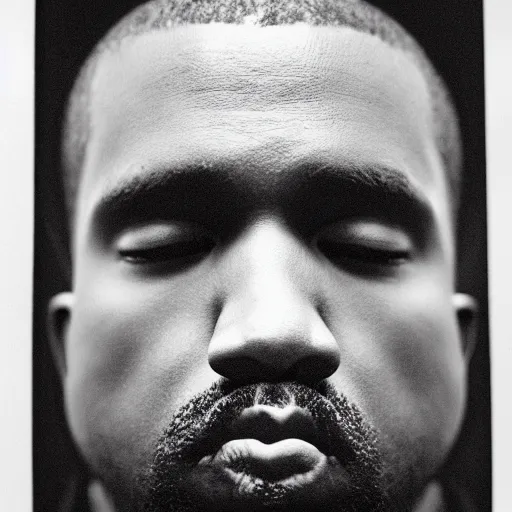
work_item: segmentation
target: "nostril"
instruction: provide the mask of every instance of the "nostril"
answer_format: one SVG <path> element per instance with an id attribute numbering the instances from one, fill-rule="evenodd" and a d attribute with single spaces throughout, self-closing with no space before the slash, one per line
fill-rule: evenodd
<path id="1" fill-rule="evenodd" d="M 292 380 L 303 383 L 314 383 L 330 377 L 338 368 L 340 363 L 340 359 L 336 351 L 331 354 L 324 354 L 305 357 L 299 360 L 287 371 L 286 380 Z"/>
<path id="2" fill-rule="evenodd" d="M 277 382 L 281 380 L 282 372 L 277 368 L 272 368 L 271 366 L 249 357 L 218 357 L 212 356 L 209 361 L 211 368 L 217 373 L 235 382 L 239 382 L 243 384 L 251 384 L 261 382 Z"/>
<path id="3" fill-rule="evenodd" d="M 340 361 L 337 352 L 311 355 L 297 358 L 287 357 L 285 353 L 270 353 L 264 354 L 259 353 L 257 357 L 253 357 L 217 354 L 212 354 L 209 361 L 211 368 L 220 375 L 233 381 L 248 384 L 260 382 L 270 382 L 293 381 L 300 382 L 305 384 L 318 382 L 331 376 L 338 368 Z M 261 351 L 266 352 L 263 346 Z"/>

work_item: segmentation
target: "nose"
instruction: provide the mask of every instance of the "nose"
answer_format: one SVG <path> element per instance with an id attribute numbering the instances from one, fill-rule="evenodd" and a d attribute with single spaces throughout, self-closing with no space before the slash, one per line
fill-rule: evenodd
<path id="1" fill-rule="evenodd" d="M 243 237 L 227 250 L 224 259 L 220 287 L 223 292 L 223 304 L 210 342 L 208 356 L 210 365 L 215 372 L 231 380 L 243 383 L 285 381 L 316 382 L 331 376 L 339 366 L 340 356 L 338 344 L 321 316 L 319 305 L 321 297 L 321 270 L 315 262 L 315 258 L 287 228 L 275 222 L 266 221 L 259 223 L 248 230 Z"/>

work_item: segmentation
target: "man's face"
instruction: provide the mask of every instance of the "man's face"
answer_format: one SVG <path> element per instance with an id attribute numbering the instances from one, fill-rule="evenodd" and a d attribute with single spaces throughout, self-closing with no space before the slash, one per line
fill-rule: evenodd
<path id="1" fill-rule="evenodd" d="M 395 503 L 415 498 L 444 459 L 457 434 L 464 408 L 464 363 L 453 299 L 453 237 L 446 180 L 436 143 L 434 123 L 426 82 L 411 58 L 373 37 L 349 29 L 210 25 L 178 28 L 131 38 L 101 59 L 92 85 L 91 130 L 78 203 L 75 231 L 73 296 L 67 296 L 70 315 L 64 331 L 66 409 L 71 431 L 83 454 L 122 510 L 147 497 L 154 510 L 164 509 L 166 499 L 181 507 L 233 510 L 311 502 L 311 508 L 348 510 L 374 507 L 385 495 Z"/>

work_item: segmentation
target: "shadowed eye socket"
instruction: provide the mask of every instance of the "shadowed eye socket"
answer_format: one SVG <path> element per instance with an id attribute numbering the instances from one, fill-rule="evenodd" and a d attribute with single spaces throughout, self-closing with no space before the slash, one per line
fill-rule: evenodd
<path id="1" fill-rule="evenodd" d="M 337 265 L 347 267 L 351 270 L 363 273 L 388 273 L 410 260 L 413 252 L 413 243 L 410 237 L 402 228 L 373 220 L 348 220 L 330 226 L 321 232 L 317 240 L 317 247 L 323 254 Z"/>
<path id="2" fill-rule="evenodd" d="M 116 248 L 119 258 L 129 263 L 141 265 L 146 264 L 170 263 L 179 264 L 184 264 L 194 261 L 210 252 L 215 247 L 215 241 L 212 236 L 199 226 L 182 222 L 170 222 L 160 221 L 133 227 L 128 229 L 120 235 L 116 243 Z"/>

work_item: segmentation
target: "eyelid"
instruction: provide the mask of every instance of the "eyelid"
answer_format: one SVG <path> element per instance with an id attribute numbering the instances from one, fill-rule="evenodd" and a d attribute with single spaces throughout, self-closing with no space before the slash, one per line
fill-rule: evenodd
<path id="1" fill-rule="evenodd" d="M 207 236 L 206 231 L 202 228 L 193 224 L 180 221 L 175 221 L 171 222 L 165 221 L 157 221 L 128 228 L 121 233 L 116 241 L 116 248 L 119 253 L 130 251 L 148 250 L 180 242 L 191 241 L 198 237 Z"/>
<path id="2" fill-rule="evenodd" d="M 373 219 L 349 219 L 329 226 L 320 232 L 317 239 L 334 242 L 338 242 L 348 246 L 353 245 L 381 251 L 411 252 L 413 248 L 413 241 L 409 235 L 402 227 Z"/>

